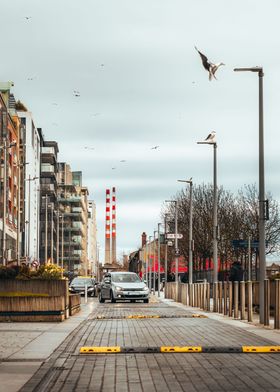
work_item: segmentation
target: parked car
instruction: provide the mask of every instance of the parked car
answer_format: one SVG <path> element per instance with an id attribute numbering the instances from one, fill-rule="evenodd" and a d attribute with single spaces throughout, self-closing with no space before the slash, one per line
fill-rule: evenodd
<path id="1" fill-rule="evenodd" d="M 87 292 L 88 296 L 92 296 L 93 297 L 97 295 L 96 283 L 95 279 L 94 279 L 90 277 L 75 277 L 72 281 L 69 286 L 69 292 L 72 293 L 78 293 L 84 296 L 85 292 L 85 286 L 87 286 Z"/>
<path id="2" fill-rule="evenodd" d="M 130 272 L 112 272 L 105 275 L 101 284 L 99 295 L 99 302 L 104 304 L 105 300 L 109 300 L 113 303 L 119 300 L 129 300 L 133 302 L 137 300 L 142 300 L 146 303 L 150 302 L 149 301 L 149 289 L 146 284 L 142 281 L 136 273 Z"/>

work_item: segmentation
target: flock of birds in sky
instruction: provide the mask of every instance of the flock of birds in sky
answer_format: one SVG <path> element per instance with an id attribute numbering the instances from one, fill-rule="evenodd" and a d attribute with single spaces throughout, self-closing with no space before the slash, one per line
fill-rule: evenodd
<path id="1" fill-rule="evenodd" d="M 215 75 L 220 66 L 226 65 L 222 62 L 220 62 L 215 64 L 208 60 L 207 56 L 197 49 L 195 45 L 195 49 L 198 53 L 201 59 L 203 67 L 208 73 L 209 82 L 216 78 L 217 81 L 216 75 Z M 209 134 L 205 140 L 205 142 L 214 143 L 216 134 L 215 131 L 214 131 Z M 79 91 L 77 90 L 73 90 L 73 93 L 74 97 L 78 98 L 81 96 Z M 94 150 L 96 148 L 88 146 L 85 146 L 84 149 L 90 151 Z M 152 150 L 158 150 L 160 146 L 159 145 L 155 145 L 150 148 Z M 25 16 L 25 18 L 28 22 L 32 17 L 30 16 Z M 29 76 L 28 81 L 33 81 L 35 77 L 30 77 Z M 94 117 L 98 116 L 101 114 L 97 112 L 93 114 Z M 128 162 L 124 159 L 123 159 L 118 162 L 123 163 Z M 104 67 L 105 65 L 106 64 L 102 63 L 101 62 L 100 67 Z M 55 101 L 51 104 L 56 106 L 58 105 Z M 117 168 L 112 166 L 112 170 L 116 170 Z"/>

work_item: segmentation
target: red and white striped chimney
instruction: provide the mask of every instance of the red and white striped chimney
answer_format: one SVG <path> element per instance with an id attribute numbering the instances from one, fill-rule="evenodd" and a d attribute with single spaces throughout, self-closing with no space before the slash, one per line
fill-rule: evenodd
<path id="1" fill-rule="evenodd" d="M 116 189 L 114 186 L 112 189 L 112 262 L 115 263 L 117 262 L 116 247 Z"/>
<path id="2" fill-rule="evenodd" d="M 111 246 L 110 219 L 110 189 L 106 189 L 106 207 L 105 226 L 105 263 L 111 263 Z"/>

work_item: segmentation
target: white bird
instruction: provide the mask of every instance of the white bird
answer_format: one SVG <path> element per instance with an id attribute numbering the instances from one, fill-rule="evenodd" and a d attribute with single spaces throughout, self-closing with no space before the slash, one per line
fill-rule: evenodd
<path id="1" fill-rule="evenodd" d="M 25 16 L 26 21 L 27 20 L 31 19 L 31 16 Z"/>
<path id="2" fill-rule="evenodd" d="M 216 72 L 220 66 L 225 65 L 225 64 L 221 62 L 216 64 L 213 63 L 207 60 L 209 59 L 202 53 L 198 50 L 196 46 L 195 47 L 201 58 L 203 66 L 208 72 L 209 74 L 209 81 L 211 81 L 213 77 L 214 78 L 217 80 L 216 76 L 215 75 Z"/>
<path id="3" fill-rule="evenodd" d="M 155 150 L 159 148 L 158 144 L 157 146 L 152 147 L 150 148 Z"/>
<path id="4" fill-rule="evenodd" d="M 119 162 L 123 163 L 127 161 L 126 160 L 122 160 Z"/>
<path id="5" fill-rule="evenodd" d="M 205 141 L 209 142 L 207 143 L 213 143 L 213 145 L 216 141 L 215 139 L 216 137 L 216 133 L 217 132 L 213 131 L 206 137 Z"/>
<path id="6" fill-rule="evenodd" d="M 73 94 L 75 97 L 80 97 L 80 92 L 76 90 L 75 91 L 74 89 Z"/>
<path id="7" fill-rule="evenodd" d="M 83 147 L 88 150 L 94 150 L 95 148 L 87 146 Z"/>

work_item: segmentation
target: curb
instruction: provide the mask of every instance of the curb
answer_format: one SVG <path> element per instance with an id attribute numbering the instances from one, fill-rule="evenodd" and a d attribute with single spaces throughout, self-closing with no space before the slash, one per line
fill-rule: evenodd
<path id="1" fill-rule="evenodd" d="M 176 315 L 139 315 L 135 314 L 137 315 L 119 316 L 108 316 L 100 315 L 93 318 L 91 319 L 96 320 L 101 320 L 120 319 L 150 319 L 154 318 L 159 319 L 159 318 L 163 319 L 178 318 L 208 318 L 207 316 L 199 314 Z"/>

